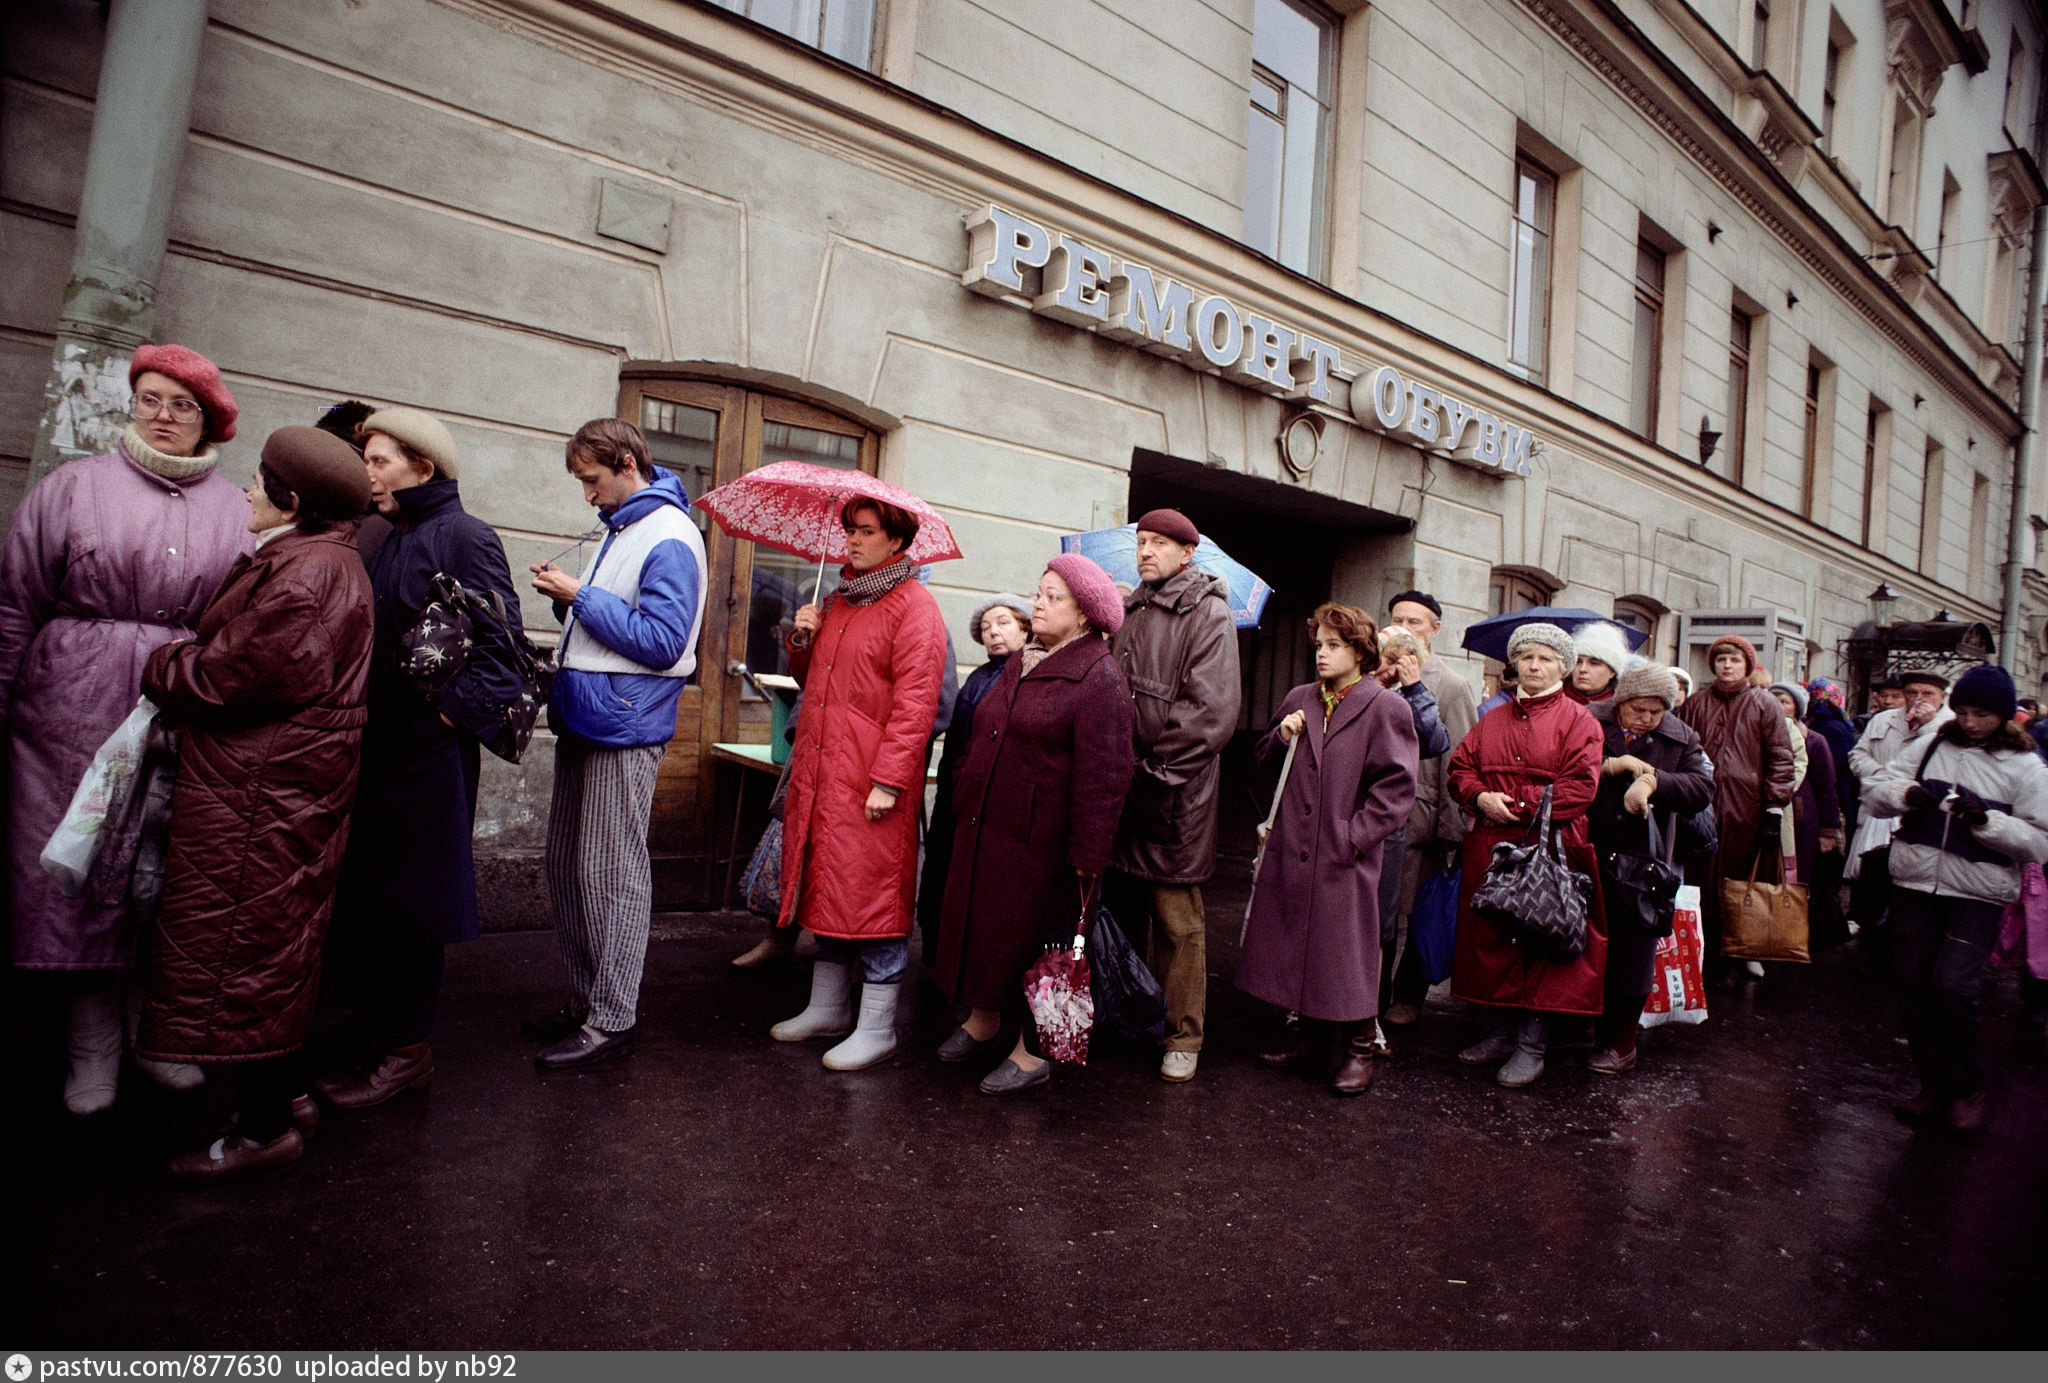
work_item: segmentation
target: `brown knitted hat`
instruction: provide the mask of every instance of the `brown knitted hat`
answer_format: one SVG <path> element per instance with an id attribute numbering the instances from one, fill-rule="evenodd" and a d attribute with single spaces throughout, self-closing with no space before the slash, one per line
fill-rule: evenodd
<path id="1" fill-rule="evenodd" d="M 1634 664 L 1619 675 L 1614 690 L 1614 701 L 1616 706 L 1633 699 L 1658 699 L 1669 709 L 1680 701 L 1679 681 L 1670 668 L 1651 662 L 1644 661 Z"/>
<path id="2" fill-rule="evenodd" d="M 1755 646 L 1744 637 L 1734 634 L 1725 634 L 1715 639 L 1708 650 L 1707 659 L 1710 670 L 1715 654 L 1724 647 L 1732 648 L 1737 651 L 1744 657 L 1747 671 L 1752 673 L 1758 670 L 1760 662 Z"/>
<path id="3" fill-rule="evenodd" d="M 300 513 L 337 522 L 360 517 L 369 503 L 370 490 L 367 472 L 361 456 L 349 445 L 327 431 L 308 426 L 291 426 L 275 430 L 266 440 L 261 453 L 261 467 L 296 496 Z"/>

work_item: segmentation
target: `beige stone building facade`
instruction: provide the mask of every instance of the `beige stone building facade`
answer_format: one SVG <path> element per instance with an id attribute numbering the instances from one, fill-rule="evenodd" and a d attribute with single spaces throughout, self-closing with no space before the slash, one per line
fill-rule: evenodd
<path id="1" fill-rule="evenodd" d="M 1383 609 L 1388 593 L 1420 584 L 1447 606 L 1445 652 L 1477 617 L 1538 602 L 1587 606 L 1645 628 L 1659 657 L 1692 662 L 1711 628 L 1754 628 L 1779 674 L 1852 676 L 1846 644 L 1881 582 L 1901 597 L 1896 617 L 1999 624 L 2034 206 L 2040 202 L 2048 12 L 2038 0 L 1385 0 L 1027 0 L 211 0 L 150 331 L 219 360 L 245 411 L 227 468 L 246 476 L 264 433 L 346 397 L 423 406 L 445 418 L 465 453 L 464 502 L 499 528 L 516 565 L 558 553 L 591 523 L 560 454 L 581 421 L 615 411 L 644 425 L 694 494 L 780 457 L 868 468 L 938 504 L 966 554 L 930 577 L 970 664 L 961 617 L 987 591 L 1028 588 L 1061 536 L 1176 502 L 1278 590 L 1263 629 L 1246 635 L 1247 727 L 1308 669 L 1297 618 L 1327 597 Z M 53 371 L 109 21 L 87 0 L 9 7 L 0 94 L 0 458 L 17 496 L 63 383 Z M 774 666 L 776 625 L 809 587 L 801 565 L 715 534 L 704 648 L 666 765 L 655 833 L 682 902 L 715 895 L 741 771 L 718 768 L 712 744 L 766 738 L 766 713 L 726 665 Z M 546 793 L 546 753 L 494 770 L 482 831 L 506 883 L 527 879 Z M 2042 688 L 2048 596 L 2030 552 L 2020 680 Z"/>

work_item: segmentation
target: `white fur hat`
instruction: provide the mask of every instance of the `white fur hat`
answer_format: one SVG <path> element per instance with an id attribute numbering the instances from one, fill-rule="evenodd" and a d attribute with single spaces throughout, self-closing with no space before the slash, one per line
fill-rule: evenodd
<path id="1" fill-rule="evenodd" d="M 1572 636 L 1577 655 L 1592 658 L 1606 665 L 1618 676 L 1625 670 L 1632 657 L 1623 630 L 1617 625 L 1602 621 L 1583 624 L 1574 631 Z"/>

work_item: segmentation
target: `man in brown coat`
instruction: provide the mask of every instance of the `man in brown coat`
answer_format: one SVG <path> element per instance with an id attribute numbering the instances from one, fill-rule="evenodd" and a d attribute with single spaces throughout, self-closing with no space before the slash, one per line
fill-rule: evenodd
<path id="1" fill-rule="evenodd" d="M 1237 728 L 1241 692 L 1237 640 L 1224 582 L 1191 565 L 1200 534 L 1178 510 L 1158 509 L 1138 519 L 1139 586 L 1125 598 L 1125 621 L 1111 644 L 1134 698 L 1136 771 L 1111 855 L 1110 902 L 1132 925 L 1145 916 L 1155 921 L 1153 953 L 1165 998 L 1167 1031 L 1161 1077 L 1176 1082 L 1192 1079 L 1201 1046 L 1206 1005 L 1205 924 L 1200 886 L 1214 871 L 1221 752 Z"/>
<path id="2" fill-rule="evenodd" d="M 1775 698 L 1747 680 L 1759 662 L 1754 646 L 1738 635 L 1724 635 L 1710 646 L 1708 657 L 1712 683 L 1688 697 L 1675 713 L 1698 737 L 1714 768 L 1714 804 L 1720 849 L 1705 871 L 1702 898 L 1709 966 L 1718 964 L 1721 929 L 1719 894 L 1723 878 L 1747 879 L 1764 840 L 1778 837 L 1782 813 L 1794 793 L 1794 755 Z"/>

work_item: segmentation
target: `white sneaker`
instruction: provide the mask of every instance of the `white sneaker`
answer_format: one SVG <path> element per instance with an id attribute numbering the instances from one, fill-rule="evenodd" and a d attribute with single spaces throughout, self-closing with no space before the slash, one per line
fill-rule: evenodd
<path id="1" fill-rule="evenodd" d="M 1160 1077 L 1166 1081 L 1179 1083 L 1191 1080 L 1196 1070 L 1199 1053 L 1183 1051 L 1169 1051 L 1164 1055 L 1160 1068 Z"/>

